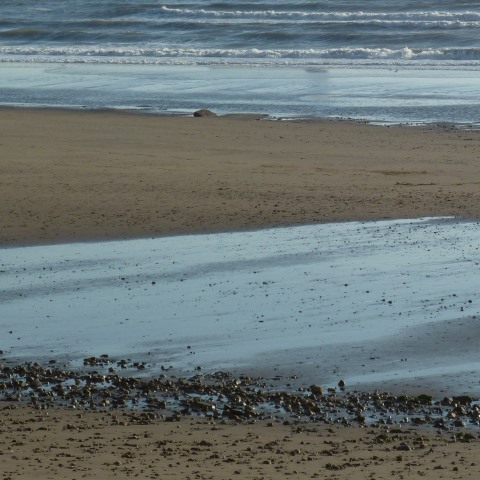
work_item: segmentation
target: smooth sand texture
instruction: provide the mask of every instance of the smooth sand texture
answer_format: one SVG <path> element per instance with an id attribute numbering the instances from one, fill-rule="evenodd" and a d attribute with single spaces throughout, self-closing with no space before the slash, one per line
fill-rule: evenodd
<path id="1" fill-rule="evenodd" d="M 124 114 L 13 110 L 0 110 L 0 245 L 29 244 L 216 231 L 343 220 L 452 215 L 478 218 L 480 211 L 479 169 L 480 136 L 478 132 L 433 131 L 424 129 L 384 128 L 338 122 L 286 123 L 231 119 L 162 118 Z M 147 421 L 148 425 L 131 425 L 140 420 L 130 413 L 114 412 L 39 411 L 20 406 L 14 409 L 4 402 L 0 411 L 0 473 L 2 479 L 157 478 L 223 479 L 228 478 L 262 479 L 299 478 L 343 479 L 390 478 L 462 479 L 479 477 L 478 438 L 471 443 L 453 442 L 452 434 L 418 430 L 403 435 L 364 428 L 346 428 L 312 424 L 290 425 L 260 423 L 253 425 L 209 424 L 206 419 L 183 418 L 181 422 Z"/>
<path id="2" fill-rule="evenodd" d="M 341 122 L 294 123 L 222 118 L 172 118 L 113 113 L 94 113 L 41 110 L 35 111 L 7 109 L 0 111 L 0 244 L 30 244 L 232 230 L 333 221 L 452 215 L 477 218 L 480 213 L 480 133 L 409 128 L 387 128 Z"/>

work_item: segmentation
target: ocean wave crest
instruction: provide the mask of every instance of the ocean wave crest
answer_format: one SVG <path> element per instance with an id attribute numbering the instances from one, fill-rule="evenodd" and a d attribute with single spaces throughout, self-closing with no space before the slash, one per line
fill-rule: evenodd
<path id="1" fill-rule="evenodd" d="M 433 22 L 441 20 L 445 21 L 464 22 L 480 21 L 480 12 L 474 11 L 460 11 L 456 12 L 448 11 L 419 11 L 397 12 L 366 12 L 362 11 L 348 12 L 327 12 L 284 10 L 211 10 L 202 8 L 198 9 L 178 8 L 162 6 L 161 11 L 166 14 L 185 15 L 199 17 L 269 17 L 273 18 L 278 17 L 312 18 L 335 21 L 356 20 L 370 20 L 374 19 L 383 21 L 387 20 L 408 21 L 423 21 L 428 20 Z"/>
<path id="2" fill-rule="evenodd" d="M 172 58 L 185 59 L 211 58 L 238 59 L 265 59 L 272 58 L 283 59 L 352 60 L 425 60 L 471 60 L 480 61 L 480 48 L 415 48 L 405 47 L 401 49 L 377 48 L 280 49 L 265 49 L 251 48 L 247 49 L 183 48 L 97 47 L 86 46 L 72 47 L 40 47 L 18 46 L 16 47 L 0 47 L 0 60 L 7 61 L 14 57 L 16 62 L 23 57 L 40 58 L 44 61 L 49 58 L 53 61 L 57 57 L 66 61 L 87 61 L 95 57 L 110 57 L 111 61 L 117 60 L 122 63 L 126 59 L 130 58 L 134 64 L 136 58 L 142 58 L 142 64 L 149 61 L 154 64 L 156 59 Z"/>

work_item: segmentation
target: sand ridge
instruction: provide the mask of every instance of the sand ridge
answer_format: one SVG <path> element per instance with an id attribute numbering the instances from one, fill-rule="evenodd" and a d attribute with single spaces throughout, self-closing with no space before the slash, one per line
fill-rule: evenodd
<path id="1" fill-rule="evenodd" d="M 160 117 L 122 113 L 3 109 L 0 113 L 1 140 L 0 145 L 0 213 L 1 223 L 0 245 L 27 244 L 224 231 L 321 222 L 451 215 L 478 218 L 480 211 L 480 175 L 477 166 L 480 156 L 480 132 L 431 130 L 424 128 L 386 128 L 346 122 L 287 122 L 232 118 L 194 118 Z"/>

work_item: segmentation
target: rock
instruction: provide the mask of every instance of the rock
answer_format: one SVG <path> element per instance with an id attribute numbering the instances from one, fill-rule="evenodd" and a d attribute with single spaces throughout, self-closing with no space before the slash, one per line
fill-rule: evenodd
<path id="1" fill-rule="evenodd" d="M 452 398 L 452 403 L 455 403 L 461 405 L 467 406 L 471 404 L 474 400 L 472 397 L 465 395 L 461 396 L 456 396 Z"/>
<path id="2" fill-rule="evenodd" d="M 207 109 L 200 109 L 202 110 L 195 111 L 193 115 L 195 117 L 216 117 L 217 115 L 213 112 Z"/>
<path id="3" fill-rule="evenodd" d="M 431 405 L 433 402 L 433 398 L 431 395 L 425 394 L 419 394 L 415 399 L 416 402 L 422 405 Z"/>
<path id="4" fill-rule="evenodd" d="M 321 395 L 323 394 L 323 390 L 321 386 L 313 385 L 311 385 L 310 388 L 311 392 L 315 395 Z"/>

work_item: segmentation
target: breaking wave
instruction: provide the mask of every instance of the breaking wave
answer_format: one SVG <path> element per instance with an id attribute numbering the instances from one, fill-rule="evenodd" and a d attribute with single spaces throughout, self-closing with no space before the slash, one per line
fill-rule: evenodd
<path id="1" fill-rule="evenodd" d="M 17 47 L 0 47 L 0 61 L 31 62 L 37 61 L 41 62 L 124 63 L 149 63 L 154 64 L 169 63 L 194 64 L 200 62 L 206 64 L 210 63 L 214 64 L 216 59 L 222 59 L 227 64 L 230 60 L 237 64 L 239 60 L 244 60 L 247 65 L 257 60 L 268 59 L 289 60 L 293 63 L 318 62 L 333 60 L 338 62 L 355 60 L 359 63 L 370 61 L 392 61 L 396 60 L 413 62 L 432 61 L 461 61 L 480 62 L 480 48 L 436 48 L 418 49 L 406 47 L 400 49 L 378 48 L 348 48 L 314 49 L 209 49 L 183 48 L 113 47 L 92 47 L 88 46 L 74 47 L 38 47 L 21 46 Z"/>

